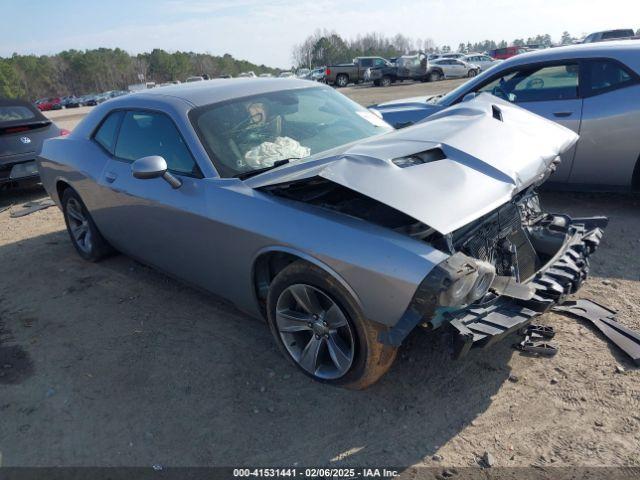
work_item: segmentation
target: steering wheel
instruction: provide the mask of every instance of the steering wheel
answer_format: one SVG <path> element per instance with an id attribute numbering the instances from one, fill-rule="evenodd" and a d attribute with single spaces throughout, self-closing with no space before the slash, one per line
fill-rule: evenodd
<path id="1" fill-rule="evenodd" d="M 536 77 L 531 79 L 526 83 L 526 88 L 531 89 L 536 89 L 543 88 L 544 86 L 544 81 L 542 78 Z"/>

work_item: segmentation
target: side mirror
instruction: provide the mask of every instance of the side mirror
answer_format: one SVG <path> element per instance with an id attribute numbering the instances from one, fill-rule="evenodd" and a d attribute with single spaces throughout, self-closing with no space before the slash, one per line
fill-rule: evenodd
<path id="1" fill-rule="evenodd" d="M 183 184 L 180 180 L 168 172 L 168 168 L 165 159 L 161 156 L 154 155 L 152 156 L 143 157 L 133 162 L 131 168 L 133 176 L 138 179 L 144 179 L 163 178 L 171 187 L 175 189 L 179 188 Z"/>

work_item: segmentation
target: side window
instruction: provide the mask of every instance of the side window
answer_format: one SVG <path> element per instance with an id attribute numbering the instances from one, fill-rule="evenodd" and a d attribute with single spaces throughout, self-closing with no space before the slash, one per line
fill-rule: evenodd
<path id="1" fill-rule="evenodd" d="M 160 113 L 129 111 L 124 116 L 118 137 L 115 153 L 116 157 L 129 161 L 134 161 L 145 156 L 160 155 L 166 160 L 169 170 L 182 174 L 193 175 L 198 175 L 199 171 L 195 162 L 177 129 L 169 117 Z"/>
<path id="2" fill-rule="evenodd" d="M 579 67 L 577 63 L 566 63 L 568 64 L 555 65 L 525 69 L 510 73 L 502 77 L 495 79 L 478 90 L 482 92 L 489 92 L 501 98 L 517 103 L 543 101 L 566 100 L 578 98 L 579 77 Z"/>
<path id="3" fill-rule="evenodd" d="M 102 123 L 94 135 L 94 140 L 106 150 L 110 153 L 114 154 L 117 130 L 123 115 L 123 111 L 111 112 L 106 119 Z"/>
<path id="4" fill-rule="evenodd" d="M 367 68 L 372 66 L 373 64 L 373 60 L 371 59 L 362 59 L 360 62 L 361 67 Z"/>
<path id="5" fill-rule="evenodd" d="M 375 59 L 374 65 L 377 67 L 380 67 L 385 66 L 385 61 L 382 59 Z"/>
<path id="6" fill-rule="evenodd" d="M 631 74 L 618 64 L 612 61 L 606 60 L 594 60 L 586 63 L 586 69 L 584 77 L 586 81 L 586 96 L 595 95 L 627 86 L 636 83 Z"/>

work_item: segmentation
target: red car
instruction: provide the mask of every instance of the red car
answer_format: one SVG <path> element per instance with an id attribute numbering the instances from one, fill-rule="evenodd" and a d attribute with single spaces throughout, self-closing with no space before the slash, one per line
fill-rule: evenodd
<path id="1" fill-rule="evenodd" d="M 35 104 L 39 110 L 43 111 L 52 110 L 57 110 L 62 108 L 61 98 L 57 97 L 53 97 L 55 98 L 50 98 L 40 99 L 35 102 Z"/>
<path id="2" fill-rule="evenodd" d="M 495 59 L 507 59 L 514 56 L 529 51 L 525 47 L 513 46 L 509 46 L 511 47 L 499 48 L 494 50 L 488 51 L 490 56 Z"/>

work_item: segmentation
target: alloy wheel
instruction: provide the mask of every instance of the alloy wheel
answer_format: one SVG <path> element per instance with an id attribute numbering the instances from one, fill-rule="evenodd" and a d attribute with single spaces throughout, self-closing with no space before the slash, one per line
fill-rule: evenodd
<path id="1" fill-rule="evenodd" d="M 355 333 L 347 317 L 338 304 L 318 288 L 304 284 L 292 284 L 279 295 L 276 306 L 276 326 L 281 339 L 287 351 L 298 365 L 313 376 L 327 380 L 338 379 L 346 374 L 353 363 L 355 352 Z"/>
<path id="2" fill-rule="evenodd" d="M 90 253 L 92 246 L 92 237 L 88 219 L 83 210 L 83 207 L 77 199 L 72 198 L 67 201 L 66 207 L 66 211 L 69 227 L 74 241 L 80 250 L 86 253 Z"/>

